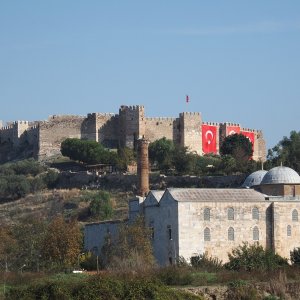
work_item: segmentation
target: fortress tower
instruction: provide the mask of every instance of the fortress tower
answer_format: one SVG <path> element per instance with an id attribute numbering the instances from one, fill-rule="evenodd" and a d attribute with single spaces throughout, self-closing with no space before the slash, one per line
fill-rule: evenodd
<path id="1" fill-rule="evenodd" d="M 179 115 L 180 121 L 180 131 L 181 135 L 180 144 L 183 146 L 188 147 L 189 151 L 191 152 L 195 152 L 200 155 L 202 155 L 202 130 L 201 132 L 202 121 L 200 113 L 196 113 L 184 112 Z"/>
<path id="2" fill-rule="evenodd" d="M 142 138 L 145 134 L 145 120 L 144 106 L 137 105 L 135 106 L 126 106 L 122 105 L 119 110 L 119 141 L 121 146 L 125 146 L 131 148 L 136 148 L 136 143 L 138 139 Z"/>

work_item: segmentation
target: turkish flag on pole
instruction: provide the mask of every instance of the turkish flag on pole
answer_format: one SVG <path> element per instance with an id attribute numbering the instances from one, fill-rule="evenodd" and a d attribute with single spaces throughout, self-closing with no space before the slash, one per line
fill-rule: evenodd
<path id="1" fill-rule="evenodd" d="M 190 96 L 186 95 L 186 103 L 190 102 L 189 101 L 189 97 Z"/>

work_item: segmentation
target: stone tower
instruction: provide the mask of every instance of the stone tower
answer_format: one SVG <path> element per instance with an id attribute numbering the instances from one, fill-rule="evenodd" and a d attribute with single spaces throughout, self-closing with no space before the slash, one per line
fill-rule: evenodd
<path id="1" fill-rule="evenodd" d="M 123 148 L 125 146 L 131 148 L 135 148 L 138 139 L 142 138 L 145 134 L 145 121 L 144 106 L 138 106 L 140 105 L 132 106 L 126 106 L 122 105 L 119 110 L 119 136 L 120 144 Z"/>
<path id="2" fill-rule="evenodd" d="M 202 119 L 200 113 L 199 113 L 184 112 L 180 114 L 180 127 L 181 135 L 180 144 L 183 146 L 188 147 L 189 152 L 195 152 L 200 155 L 202 155 L 202 131 L 201 133 Z"/>
<path id="3" fill-rule="evenodd" d="M 142 197 L 146 196 L 149 191 L 149 166 L 148 151 L 149 141 L 147 140 L 143 137 L 143 138 L 138 140 L 138 163 L 137 167 L 138 183 L 138 196 L 142 196 Z"/>

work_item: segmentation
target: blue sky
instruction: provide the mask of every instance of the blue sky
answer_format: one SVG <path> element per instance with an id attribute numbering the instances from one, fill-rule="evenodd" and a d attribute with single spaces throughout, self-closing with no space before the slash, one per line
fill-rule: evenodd
<path id="1" fill-rule="evenodd" d="M 16 120 L 44 120 L 51 114 L 75 114 L 84 115 L 89 112 L 117 112 L 120 105 L 144 104 L 147 116 L 175 116 L 184 111 L 201 112 L 204 121 L 224 122 L 228 121 L 238 123 L 245 127 L 264 130 L 268 148 L 272 147 L 284 136 L 288 136 L 291 130 L 300 131 L 300 1 L 253 0 L 245 1 L 204 1 L 198 0 L 174 1 L 129 1 L 56 0 L 40 1 L 2 1 L 0 4 L 0 119 L 5 121 Z M 185 103 L 185 94 L 190 96 L 190 104 Z"/>

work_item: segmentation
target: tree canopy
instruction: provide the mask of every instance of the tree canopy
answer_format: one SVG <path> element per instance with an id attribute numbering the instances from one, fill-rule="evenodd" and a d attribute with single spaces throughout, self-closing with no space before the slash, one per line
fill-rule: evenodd
<path id="1" fill-rule="evenodd" d="M 300 170 L 300 132 L 292 131 L 291 130 L 290 137 L 285 137 L 274 147 L 268 151 L 268 160 L 270 164 L 270 167 L 277 166 L 282 162 L 284 165 L 296 170 L 299 174 Z"/>
<path id="2" fill-rule="evenodd" d="M 81 248 L 82 238 L 80 230 L 78 224 L 75 222 L 68 223 L 64 221 L 63 217 L 58 216 L 51 222 L 47 229 L 44 240 L 42 246 L 41 252 L 43 257 L 50 262 L 52 267 L 60 268 L 61 269 L 70 267 L 76 264 Z"/>
<path id="3" fill-rule="evenodd" d="M 237 134 L 233 134 L 226 137 L 221 145 L 220 150 L 221 155 L 230 155 L 236 158 L 242 158 L 247 160 L 252 157 L 253 153 L 253 146 L 249 139 L 242 134 L 241 134 L 235 133 Z"/>
<path id="4" fill-rule="evenodd" d="M 103 220 L 111 218 L 113 215 L 113 208 L 111 199 L 109 193 L 104 191 L 99 191 L 98 193 L 92 196 L 91 197 L 91 201 L 89 207 L 90 212 L 93 218 L 94 218 L 98 220 Z"/>
<path id="5" fill-rule="evenodd" d="M 251 160 L 253 153 L 253 146 L 249 139 L 242 134 L 236 133 L 226 137 L 220 147 L 220 153 L 222 157 L 228 155 L 232 156 L 235 160 L 236 166 L 235 165 L 236 171 L 243 172 L 247 172 L 249 165 L 249 160 Z M 235 164 L 227 158 L 224 162 L 227 170 L 229 165 L 232 166 Z"/>
<path id="6" fill-rule="evenodd" d="M 61 143 L 61 151 L 62 155 L 70 158 L 70 159 L 82 162 L 89 164 L 101 163 L 106 164 L 116 164 L 117 160 L 117 156 L 116 153 L 107 150 L 99 143 L 95 141 L 86 140 L 82 140 L 75 138 L 68 138 Z"/>
<path id="7" fill-rule="evenodd" d="M 173 141 L 169 140 L 164 137 L 162 138 L 151 143 L 150 142 L 149 149 L 149 158 L 152 163 L 153 164 L 157 164 L 158 168 L 162 170 L 167 170 L 171 168 L 172 166 L 172 161 L 175 147 Z"/>

